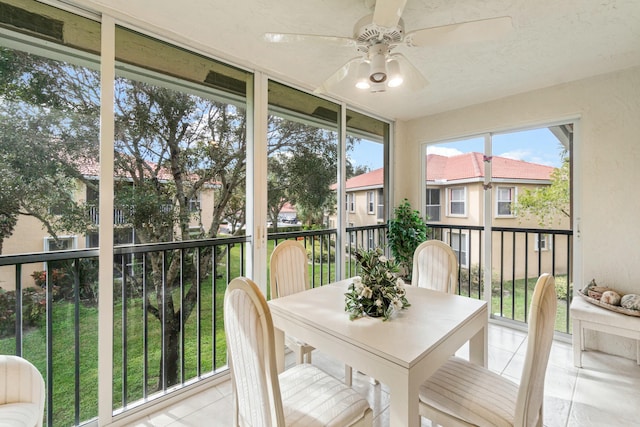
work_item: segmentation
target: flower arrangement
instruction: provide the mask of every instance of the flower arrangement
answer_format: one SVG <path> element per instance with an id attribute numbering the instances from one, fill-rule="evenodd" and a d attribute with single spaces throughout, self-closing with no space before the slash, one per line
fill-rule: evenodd
<path id="1" fill-rule="evenodd" d="M 367 315 L 373 317 L 382 317 L 384 321 L 388 320 L 394 311 L 404 309 L 410 305 L 406 297 L 405 283 L 398 275 L 399 267 L 396 261 L 385 256 L 381 248 L 370 250 L 357 250 L 356 259 L 363 275 L 354 277 L 345 296 L 345 311 L 349 313 L 351 320 Z"/>

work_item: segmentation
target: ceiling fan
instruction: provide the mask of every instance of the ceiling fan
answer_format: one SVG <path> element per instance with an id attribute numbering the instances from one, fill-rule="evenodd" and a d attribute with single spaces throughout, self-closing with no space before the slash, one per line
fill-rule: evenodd
<path id="1" fill-rule="evenodd" d="M 314 42 L 330 43 L 337 46 L 354 48 L 359 55 L 351 59 L 326 80 L 315 92 L 323 93 L 352 73 L 352 67 L 357 68 L 356 87 L 373 92 L 384 92 L 388 88 L 396 87 L 406 83 L 415 91 L 425 87 L 428 83 L 422 74 L 402 53 L 394 52 L 395 48 L 401 45 L 410 47 L 439 46 L 456 43 L 473 42 L 497 39 L 509 32 L 512 28 L 511 18 L 507 16 L 478 20 L 427 28 L 405 32 L 404 23 L 401 17 L 407 0 L 364 0 L 369 7 L 374 6 L 373 13 L 362 18 L 355 24 L 353 37 L 346 37 L 322 35 L 281 33 L 265 33 L 265 40 L 275 43 Z"/>

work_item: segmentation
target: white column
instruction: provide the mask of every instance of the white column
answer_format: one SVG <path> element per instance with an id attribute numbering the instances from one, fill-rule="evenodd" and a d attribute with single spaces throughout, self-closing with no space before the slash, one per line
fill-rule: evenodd
<path id="1" fill-rule="evenodd" d="M 115 20 L 107 15 L 103 15 L 101 30 L 101 59 L 100 142 L 99 222 L 99 292 L 98 343 L 98 364 L 99 368 L 98 379 L 98 425 L 108 425 L 112 422 L 113 352 L 113 237 L 114 187 L 113 183 L 114 161 L 114 92 L 115 70 Z"/>
<path id="2" fill-rule="evenodd" d="M 491 134 L 486 134 L 484 140 L 484 153 L 485 157 L 484 168 L 484 233 L 485 237 L 484 242 L 484 276 L 483 274 L 484 288 L 483 299 L 488 302 L 488 315 L 491 316 L 491 283 L 492 277 L 491 273 L 492 269 L 492 192 L 491 184 L 492 180 L 492 151 Z"/>
<path id="3" fill-rule="evenodd" d="M 336 276 L 337 280 L 345 278 L 346 267 L 345 252 L 345 244 L 348 240 L 346 234 L 347 218 L 347 214 L 345 210 L 345 204 L 346 190 L 345 186 L 346 174 L 346 104 L 342 103 L 340 107 L 340 118 L 338 124 L 339 137 L 338 144 L 338 159 L 337 184 L 337 222 L 336 226 L 337 230 L 336 243 Z"/>
<path id="4" fill-rule="evenodd" d="M 249 250 L 247 252 L 246 266 L 247 276 L 251 277 L 262 290 L 265 295 L 267 290 L 267 230 L 266 226 L 267 210 L 267 156 L 268 97 L 268 79 L 263 73 L 257 72 L 254 76 L 254 86 L 247 91 L 247 102 L 248 106 L 247 119 L 247 183 L 246 187 L 247 207 L 247 230 L 251 230 L 252 237 Z"/>

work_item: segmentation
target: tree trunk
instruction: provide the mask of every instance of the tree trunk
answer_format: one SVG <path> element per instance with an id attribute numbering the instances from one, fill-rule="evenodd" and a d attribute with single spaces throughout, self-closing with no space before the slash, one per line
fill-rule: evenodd
<path id="1" fill-rule="evenodd" d="M 172 315 L 172 316 L 165 318 L 167 322 L 164 333 L 165 347 L 165 352 L 160 361 L 160 367 L 161 377 L 164 373 L 165 376 L 159 384 L 159 389 L 170 387 L 180 382 L 180 357 L 181 339 L 179 316 Z"/>

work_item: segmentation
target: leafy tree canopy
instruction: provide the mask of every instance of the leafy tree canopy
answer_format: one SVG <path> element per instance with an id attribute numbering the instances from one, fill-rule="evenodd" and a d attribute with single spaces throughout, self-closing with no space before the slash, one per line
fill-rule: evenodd
<path id="1" fill-rule="evenodd" d="M 540 226 L 548 226 L 555 222 L 559 223 L 564 219 L 570 217 L 570 164 L 569 159 L 565 157 L 560 168 L 555 169 L 551 175 L 551 185 L 547 186 L 539 187 L 533 190 L 527 189 L 518 195 L 515 211 L 518 216 L 527 217 L 536 217 Z"/>

